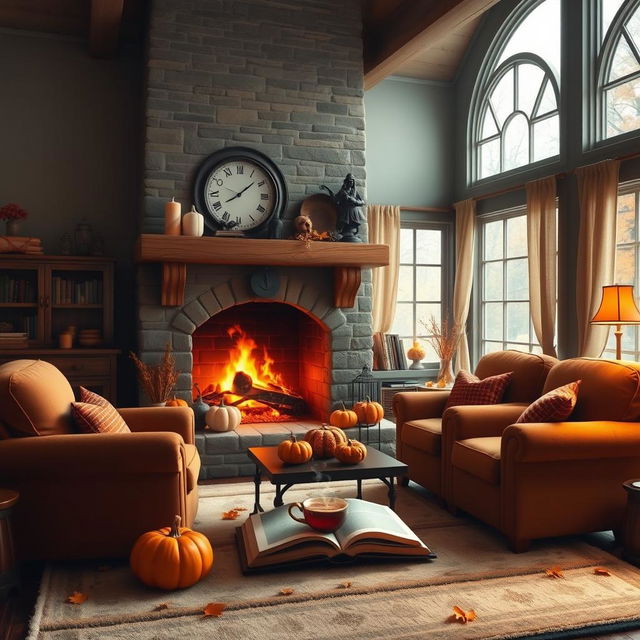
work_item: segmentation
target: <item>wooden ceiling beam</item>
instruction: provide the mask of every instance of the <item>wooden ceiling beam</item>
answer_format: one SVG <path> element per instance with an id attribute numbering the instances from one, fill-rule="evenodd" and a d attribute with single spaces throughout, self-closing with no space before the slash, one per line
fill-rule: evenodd
<path id="1" fill-rule="evenodd" d="M 91 9 L 89 43 L 90 55 L 99 58 L 113 58 L 117 53 L 124 6 L 124 0 L 91 0 Z"/>
<path id="2" fill-rule="evenodd" d="M 417 54 L 436 45 L 446 36 L 470 21 L 476 19 L 500 0 L 437 0 L 425 1 L 405 0 L 391 15 L 385 25 L 366 34 L 365 42 L 365 89 L 370 89 L 383 79 L 394 72 L 404 63 Z"/>

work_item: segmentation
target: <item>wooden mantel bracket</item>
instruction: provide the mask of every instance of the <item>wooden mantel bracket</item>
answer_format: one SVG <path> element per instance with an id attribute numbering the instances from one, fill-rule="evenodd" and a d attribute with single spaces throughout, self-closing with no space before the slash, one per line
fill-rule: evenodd
<path id="1" fill-rule="evenodd" d="M 361 267 L 334 267 L 333 271 L 334 273 L 334 305 L 339 308 L 350 308 L 354 306 L 357 294 L 361 281 Z"/>
<path id="2" fill-rule="evenodd" d="M 185 287 L 186 281 L 186 264 L 182 263 L 162 263 L 162 283 L 161 302 L 162 306 L 182 306 L 184 302 Z"/>

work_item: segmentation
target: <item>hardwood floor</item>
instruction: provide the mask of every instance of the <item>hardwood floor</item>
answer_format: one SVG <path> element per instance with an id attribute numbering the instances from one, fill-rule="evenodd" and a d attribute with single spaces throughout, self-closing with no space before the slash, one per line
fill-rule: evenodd
<path id="1" fill-rule="evenodd" d="M 27 634 L 29 621 L 36 600 L 42 572 L 43 564 L 36 563 L 22 567 L 20 590 L 14 593 L 5 601 L 0 601 L 0 640 L 24 640 Z M 599 635 L 588 635 L 582 636 L 575 640 L 640 640 L 640 629 L 632 631 Z M 604 533 L 585 536 L 586 541 L 615 553 L 615 543 L 612 535 Z M 206 481 L 200 484 L 225 484 L 243 481 L 252 481 L 252 478 L 234 478 Z"/>

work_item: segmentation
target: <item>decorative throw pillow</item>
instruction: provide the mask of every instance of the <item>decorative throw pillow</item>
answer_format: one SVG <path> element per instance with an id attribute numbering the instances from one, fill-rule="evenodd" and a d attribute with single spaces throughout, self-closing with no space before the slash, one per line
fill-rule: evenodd
<path id="1" fill-rule="evenodd" d="M 513 375 L 513 371 L 481 379 L 467 371 L 460 371 L 456 377 L 455 381 L 444 409 L 455 406 L 468 405 L 483 405 L 499 403 Z"/>
<path id="2" fill-rule="evenodd" d="M 578 391 L 581 380 L 567 384 L 552 390 L 540 397 L 525 409 L 516 422 L 517 423 L 530 423 L 557 422 L 566 420 L 572 412 L 576 404 Z"/>
<path id="3" fill-rule="evenodd" d="M 73 416 L 78 427 L 81 431 L 88 433 L 130 433 L 130 430 L 126 423 L 114 407 L 103 397 L 80 386 L 80 402 L 74 402 L 71 404 Z"/>

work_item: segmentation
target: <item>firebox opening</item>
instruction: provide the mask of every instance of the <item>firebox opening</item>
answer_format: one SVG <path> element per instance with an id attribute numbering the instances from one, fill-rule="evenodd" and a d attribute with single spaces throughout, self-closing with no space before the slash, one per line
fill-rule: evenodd
<path id="1" fill-rule="evenodd" d="M 290 421 L 309 417 L 326 421 L 330 405 L 330 365 L 329 332 L 314 318 L 289 304 L 270 302 L 251 302 L 232 307 L 213 316 L 196 330 L 192 337 L 193 366 L 192 377 L 202 391 L 204 399 L 211 404 L 219 404 L 223 396 L 225 404 L 235 404 L 242 411 L 242 423 Z"/>

